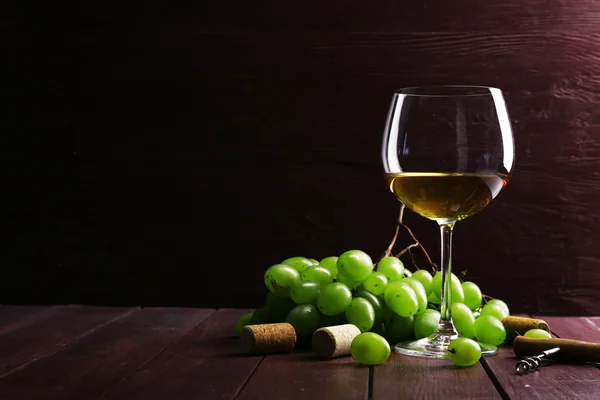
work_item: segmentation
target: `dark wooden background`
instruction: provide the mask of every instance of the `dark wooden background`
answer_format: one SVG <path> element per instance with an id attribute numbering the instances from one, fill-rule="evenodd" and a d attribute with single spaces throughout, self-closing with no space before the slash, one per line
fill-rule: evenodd
<path id="1" fill-rule="evenodd" d="M 358 247 L 378 257 L 393 235 L 398 204 L 384 183 L 379 158 L 380 138 L 392 92 L 396 87 L 430 84 L 474 84 L 496 86 L 504 90 L 516 137 L 516 166 L 509 186 L 486 211 L 458 224 L 455 233 L 455 270 L 464 270 L 487 294 L 504 298 L 515 311 L 549 314 L 600 314 L 600 159 L 600 2 L 592 0 L 499 0 L 351 1 L 204 1 L 181 4 L 162 2 L 108 2 L 7 6 L 11 47 L 7 55 L 4 116 L 1 219 L 3 249 L 0 303 L 69 303 L 139 305 L 256 306 L 264 300 L 262 273 L 267 267 L 295 254 L 319 259 Z M 437 260 L 438 233 L 434 223 L 409 214 L 406 220 Z M 398 249 L 410 241 L 401 236 Z"/>

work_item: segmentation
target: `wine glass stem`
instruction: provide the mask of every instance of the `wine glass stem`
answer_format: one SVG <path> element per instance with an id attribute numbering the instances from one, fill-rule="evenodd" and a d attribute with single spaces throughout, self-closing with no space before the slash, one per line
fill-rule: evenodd
<path id="1" fill-rule="evenodd" d="M 449 223 L 440 223 L 441 247 L 441 302 L 440 310 L 441 316 L 440 322 L 436 330 L 436 334 L 441 334 L 445 336 L 456 336 L 457 334 L 451 321 L 451 292 L 452 282 L 451 275 L 452 253 L 452 234 L 456 220 Z"/>

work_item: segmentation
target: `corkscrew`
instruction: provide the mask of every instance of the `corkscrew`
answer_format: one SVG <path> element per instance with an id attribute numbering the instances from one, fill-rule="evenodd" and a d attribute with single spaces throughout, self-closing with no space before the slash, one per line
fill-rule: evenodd
<path id="1" fill-rule="evenodd" d="M 517 374 L 521 375 L 529 371 L 538 369 L 542 367 L 542 358 L 547 357 L 552 354 L 556 353 L 561 350 L 558 346 L 544 351 L 539 356 L 528 357 L 523 359 L 518 362 L 515 367 Z"/>

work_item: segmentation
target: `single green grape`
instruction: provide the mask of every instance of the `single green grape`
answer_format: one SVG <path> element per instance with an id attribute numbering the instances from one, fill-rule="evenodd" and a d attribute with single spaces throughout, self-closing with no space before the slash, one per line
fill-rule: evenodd
<path id="1" fill-rule="evenodd" d="M 360 297 L 365 299 L 369 301 L 373 307 L 374 311 L 375 318 L 375 322 L 381 321 L 383 318 L 383 303 L 380 298 L 365 290 L 358 290 L 354 295 L 355 298 Z"/>
<path id="2" fill-rule="evenodd" d="M 463 282 L 461 286 L 462 286 L 464 295 L 464 303 L 470 310 L 474 311 L 480 307 L 482 303 L 482 294 L 480 289 L 474 282 L 466 281 L 468 282 Z"/>
<path id="3" fill-rule="evenodd" d="M 360 286 L 362 285 L 363 281 L 361 280 L 354 280 L 347 277 L 342 273 L 338 271 L 337 276 L 337 281 L 344 284 L 351 289 L 356 289 Z"/>
<path id="4" fill-rule="evenodd" d="M 268 289 L 276 295 L 284 297 L 289 295 L 290 289 L 293 284 L 301 280 L 300 275 L 297 270 L 290 266 L 282 264 L 276 264 L 267 269 L 264 275 L 264 280 Z"/>
<path id="5" fill-rule="evenodd" d="M 373 269 L 373 262 L 369 255 L 362 251 L 358 250 L 351 250 L 340 255 L 337 261 L 337 266 L 338 274 L 340 273 L 352 280 L 357 280 L 364 281 Z"/>
<path id="6" fill-rule="evenodd" d="M 337 278 L 337 263 L 338 257 L 336 256 L 328 256 L 330 257 L 323 258 L 319 263 L 319 265 L 325 268 L 330 272 L 331 276 L 335 279 Z"/>
<path id="7" fill-rule="evenodd" d="M 351 344 L 351 353 L 353 358 L 359 363 L 367 365 L 374 365 L 381 364 L 389 358 L 391 351 L 389 344 L 382 336 L 372 332 L 366 332 L 360 334 L 354 338 Z"/>
<path id="8" fill-rule="evenodd" d="M 423 286 L 428 297 L 431 293 L 433 289 L 432 282 L 433 278 L 431 274 L 426 270 L 424 270 L 420 269 L 411 274 L 411 278 L 416 280 L 420 282 Z"/>
<path id="9" fill-rule="evenodd" d="M 360 297 L 352 299 L 350 306 L 345 311 L 345 315 L 348 322 L 358 327 L 361 332 L 367 332 L 373 327 L 375 320 L 374 308 L 368 300 Z"/>
<path id="10" fill-rule="evenodd" d="M 400 281 L 409 284 L 414 291 L 417 297 L 418 305 L 418 309 L 416 315 L 421 313 L 427 309 L 428 300 L 426 292 L 421 282 L 415 279 L 411 278 L 405 278 Z"/>
<path id="11" fill-rule="evenodd" d="M 308 258 L 308 260 L 312 262 L 313 265 L 319 265 L 319 261 L 313 258 Z"/>
<path id="12" fill-rule="evenodd" d="M 508 315 L 505 310 L 501 305 L 497 304 L 487 304 L 485 305 L 484 305 L 480 313 L 480 315 L 490 315 L 500 320 L 501 322 L 505 317 L 509 316 Z"/>
<path id="13" fill-rule="evenodd" d="M 451 274 L 451 301 L 449 304 L 456 302 L 464 303 L 464 292 L 462 288 L 461 282 L 455 274 Z M 441 299 L 441 272 L 437 272 L 432 279 L 432 290 L 435 294 L 438 299 Z"/>
<path id="14" fill-rule="evenodd" d="M 269 307 L 266 305 L 262 307 L 255 310 L 250 319 L 248 325 L 261 324 L 263 324 L 273 322 L 271 317 L 270 315 L 270 311 Z"/>
<path id="15" fill-rule="evenodd" d="M 548 332 L 542 329 L 529 329 L 524 335 L 525 337 L 532 338 L 552 338 L 552 335 Z"/>
<path id="16" fill-rule="evenodd" d="M 347 323 L 345 315 L 345 313 L 343 312 L 338 314 L 332 315 L 327 315 L 321 314 L 320 317 L 320 327 L 324 327 L 335 326 L 345 324 Z"/>
<path id="17" fill-rule="evenodd" d="M 247 312 L 240 316 L 237 320 L 235 324 L 234 331 L 236 336 L 240 336 L 243 328 L 247 325 L 248 325 L 253 314 L 253 312 Z"/>
<path id="18" fill-rule="evenodd" d="M 414 316 L 404 317 L 398 315 L 392 311 L 388 307 L 384 307 L 385 338 L 391 343 L 397 343 L 412 338 L 414 334 L 414 322 L 415 318 Z"/>
<path id="19" fill-rule="evenodd" d="M 377 266 L 377 271 L 383 274 L 389 281 L 402 279 L 404 276 L 404 271 L 405 269 L 402 261 L 395 257 L 391 256 L 387 256 L 380 260 Z"/>
<path id="20" fill-rule="evenodd" d="M 388 282 L 387 278 L 381 272 L 373 271 L 366 279 L 363 283 L 364 289 L 374 294 L 375 295 L 379 295 L 384 293 Z"/>
<path id="21" fill-rule="evenodd" d="M 495 345 L 499 345 L 505 341 L 506 337 L 506 331 L 504 326 L 500 320 L 490 315 L 481 315 L 474 321 L 474 330 L 475 336 L 479 342 Z"/>
<path id="22" fill-rule="evenodd" d="M 281 262 L 280 264 L 282 264 L 290 266 L 297 270 L 300 275 L 304 270 L 305 269 L 313 265 L 312 261 L 310 259 L 303 257 L 291 257 Z"/>
<path id="23" fill-rule="evenodd" d="M 288 314 L 285 321 L 291 324 L 295 330 L 298 338 L 310 335 L 319 327 L 320 317 L 319 313 L 316 307 L 310 304 L 296 305 Z"/>
<path id="24" fill-rule="evenodd" d="M 416 338 L 419 339 L 424 338 L 434 333 L 440 321 L 441 315 L 439 311 L 431 309 L 426 309 L 424 312 L 416 316 L 415 315 L 414 328 L 414 333 Z"/>
<path id="25" fill-rule="evenodd" d="M 486 305 L 490 304 L 492 305 L 496 305 L 502 307 L 505 311 L 507 316 L 511 315 L 510 314 L 510 312 L 509 308 L 505 302 L 501 300 L 497 299 L 494 299 L 487 301 Z"/>
<path id="26" fill-rule="evenodd" d="M 465 367 L 470 366 L 478 362 L 481 356 L 481 348 L 478 343 L 471 339 L 462 337 L 460 337 L 450 342 L 448 346 L 448 357 L 450 361 L 459 366 Z"/>
<path id="27" fill-rule="evenodd" d="M 301 281 L 295 283 L 290 290 L 290 296 L 292 301 L 296 304 L 308 304 L 317 305 L 317 298 L 321 290 L 321 285 L 315 282 L 309 281 Z"/>
<path id="28" fill-rule="evenodd" d="M 322 285 L 326 285 L 333 282 L 333 279 L 330 273 L 326 268 L 319 266 L 312 266 L 305 269 L 302 273 L 302 280 L 307 281 L 312 281 L 318 283 Z"/>
<path id="29" fill-rule="evenodd" d="M 417 296 L 410 285 L 402 281 L 388 282 L 384 295 L 386 304 L 392 311 L 401 316 L 407 317 L 416 314 L 419 308 L 419 304 Z"/>
<path id="30" fill-rule="evenodd" d="M 413 273 L 409 270 L 406 268 L 405 268 L 403 273 L 404 277 L 412 277 Z"/>
<path id="31" fill-rule="evenodd" d="M 269 309 L 270 318 L 268 319 L 272 322 L 283 322 L 289 312 L 297 304 L 289 297 L 284 297 L 276 296 L 273 292 L 268 292 L 266 299 L 266 304 Z M 295 285 L 301 282 L 297 282 Z"/>
<path id="32" fill-rule="evenodd" d="M 475 337 L 474 330 L 473 326 L 474 326 L 475 319 L 472 312 L 466 304 L 462 303 L 452 303 L 451 309 L 452 321 L 459 335 L 467 338 L 472 339 Z"/>
<path id="33" fill-rule="evenodd" d="M 336 282 L 327 285 L 322 290 L 317 299 L 317 305 L 319 310 L 326 315 L 333 315 L 345 312 L 352 300 L 352 294 L 349 288 L 341 282 Z"/>

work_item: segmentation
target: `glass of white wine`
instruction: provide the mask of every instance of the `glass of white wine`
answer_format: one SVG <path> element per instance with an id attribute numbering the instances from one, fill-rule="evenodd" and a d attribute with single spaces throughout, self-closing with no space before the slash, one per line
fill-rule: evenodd
<path id="1" fill-rule="evenodd" d="M 508 183 L 514 163 L 514 139 L 508 114 L 501 89 L 479 86 L 431 86 L 398 89 L 393 96 L 382 141 L 382 159 L 386 180 L 390 189 L 405 206 L 416 213 L 438 223 L 441 235 L 441 320 L 434 334 L 423 339 L 395 344 L 395 351 L 409 355 L 438 358 L 446 357 L 448 343 L 458 336 L 451 319 L 451 288 L 452 234 L 455 223 L 483 210 L 500 192 Z M 492 354 L 496 352 L 495 346 L 480 344 L 483 354 Z"/>

